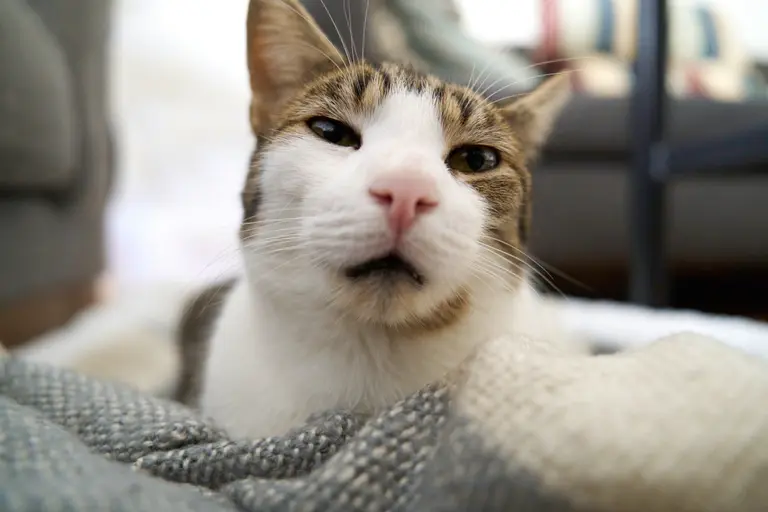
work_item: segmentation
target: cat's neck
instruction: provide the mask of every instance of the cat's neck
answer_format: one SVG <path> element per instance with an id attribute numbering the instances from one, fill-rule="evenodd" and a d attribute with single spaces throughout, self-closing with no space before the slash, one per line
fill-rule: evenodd
<path id="1" fill-rule="evenodd" d="M 514 288 L 504 287 L 494 288 L 483 286 L 472 292 L 467 312 L 455 321 L 444 325 L 422 322 L 423 328 L 391 328 L 350 318 L 341 311 L 329 306 L 327 302 L 308 297 L 285 296 L 261 284 L 258 280 L 245 279 L 245 293 L 254 311 L 254 318 L 258 318 L 258 329 L 276 337 L 287 351 L 293 342 L 304 346 L 308 343 L 315 343 L 327 349 L 338 348 L 343 351 L 353 351 L 371 344 L 378 347 L 371 355 L 382 356 L 382 350 L 394 352 L 407 352 L 409 346 L 425 346 L 434 340 L 435 344 L 452 345 L 474 345 L 487 339 L 510 332 L 515 326 L 522 327 L 521 319 L 513 318 L 519 316 L 514 312 L 530 308 L 526 305 L 539 301 L 537 294 L 528 280 L 522 279 Z"/>

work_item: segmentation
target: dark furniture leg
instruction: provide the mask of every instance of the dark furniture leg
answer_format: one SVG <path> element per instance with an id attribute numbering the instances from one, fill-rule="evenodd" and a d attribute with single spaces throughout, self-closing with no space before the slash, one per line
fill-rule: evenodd
<path id="1" fill-rule="evenodd" d="M 635 80 L 630 117 L 630 133 L 633 155 L 629 183 L 630 268 L 630 300 L 638 304 L 656 307 L 666 306 L 668 299 L 668 281 L 665 257 L 665 186 L 667 157 L 664 144 L 665 80 L 667 49 L 667 0 L 640 0 L 639 6 L 638 48 L 635 65 Z"/>

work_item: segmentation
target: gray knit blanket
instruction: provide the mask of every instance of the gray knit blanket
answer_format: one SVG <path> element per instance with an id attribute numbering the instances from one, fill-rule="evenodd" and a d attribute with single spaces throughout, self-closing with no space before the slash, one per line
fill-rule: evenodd
<path id="1" fill-rule="evenodd" d="M 0 511 L 35 511 L 415 511 L 482 510 L 495 511 L 768 511 L 768 366 L 711 340 L 693 336 L 676 336 L 635 351 L 594 357 L 569 353 L 526 339 L 507 339 L 489 344 L 454 374 L 370 418 L 335 411 L 309 419 L 306 426 L 277 439 L 237 440 L 183 406 L 73 373 L 5 357 L 0 363 Z"/>

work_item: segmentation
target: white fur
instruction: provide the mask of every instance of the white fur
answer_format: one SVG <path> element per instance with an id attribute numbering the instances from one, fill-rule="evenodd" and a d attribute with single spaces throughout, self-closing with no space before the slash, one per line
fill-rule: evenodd
<path id="1" fill-rule="evenodd" d="M 242 251 L 248 277 L 234 289 L 223 309 L 213 336 L 200 407 L 236 435 L 255 437 L 282 434 L 315 412 L 342 407 L 373 412 L 437 379 L 456 366 L 482 341 L 533 326 L 523 324 L 535 295 L 526 285 L 512 291 L 500 274 L 490 280 L 488 273 L 494 257 L 479 244 L 485 220 L 485 201 L 474 190 L 454 178 L 444 164 L 446 145 L 433 97 L 400 90 L 393 92 L 370 117 L 344 120 L 361 132 L 363 143 L 359 150 L 335 146 L 310 133 L 283 136 L 268 150 L 261 164 L 263 202 L 254 239 L 245 242 Z M 427 284 L 410 308 L 384 307 L 386 320 L 400 320 L 416 312 L 425 314 L 464 287 L 472 290 L 473 311 L 448 329 L 418 336 L 396 336 L 356 320 L 367 315 L 366 305 L 339 299 L 357 285 L 339 276 L 341 269 L 387 253 L 394 244 L 381 207 L 366 192 L 375 178 L 404 168 L 430 176 L 436 181 L 440 205 L 418 219 L 403 241 L 402 252 L 426 276 Z M 371 291 L 372 303 L 392 301 L 392 290 Z M 478 271 L 479 258 L 484 258 L 483 271 Z"/>
<path id="2" fill-rule="evenodd" d="M 549 317 L 536 306 L 536 297 L 530 288 L 523 287 L 517 295 L 502 296 L 487 302 L 489 308 L 476 308 L 471 315 L 449 330 L 416 339 L 394 339 L 372 330 L 356 330 L 340 323 L 327 310 L 317 309 L 298 317 L 294 311 L 277 308 L 244 281 L 235 288 L 220 317 L 207 367 L 206 384 L 201 403 L 202 410 L 214 418 L 234 435 L 252 438 L 281 434 L 303 422 L 313 413 L 340 408 L 347 408 L 370 412 L 383 407 L 439 378 L 458 365 L 479 343 L 513 332 L 522 332 L 537 335 L 542 327 L 552 329 L 554 317 Z M 564 339 L 560 336 L 544 335 L 549 339 Z"/>

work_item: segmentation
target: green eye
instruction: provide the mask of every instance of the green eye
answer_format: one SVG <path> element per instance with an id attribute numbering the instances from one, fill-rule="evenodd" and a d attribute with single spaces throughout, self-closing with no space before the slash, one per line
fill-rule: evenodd
<path id="1" fill-rule="evenodd" d="M 360 136 L 349 126 L 339 121 L 323 117 L 314 117 L 307 121 L 308 127 L 318 136 L 330 143 L 345 147 L 351 147 L 358 149 L 361 144 Z"/>
<path id="2" fill-rule="evenodd" d="M 455 148 L 449 155 L 446 161 L 447 165 L 452 169 L 459 172 L 470 173 L 475 173 L 487 171 L 495 169 L 500 164 L 500 157 L 498 151 L 492 148 L 484 146 L 468 145 Z"/>

